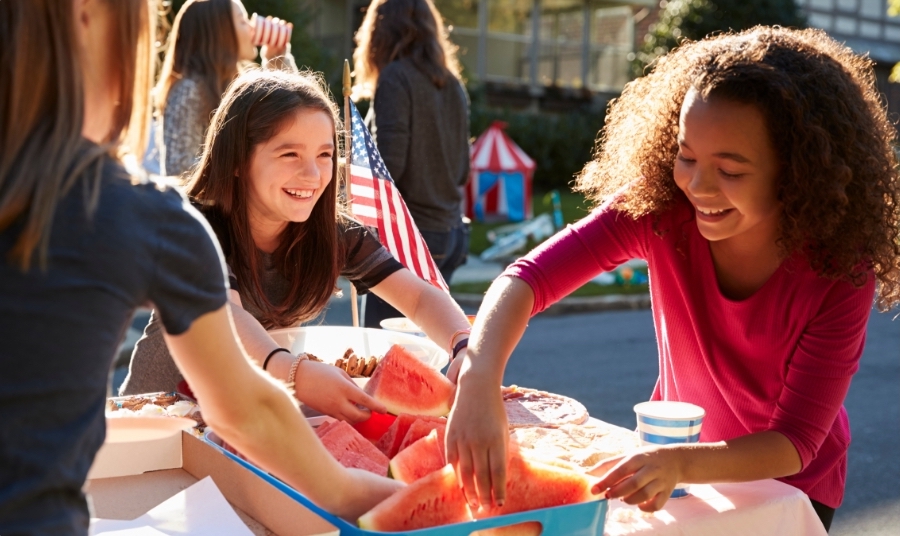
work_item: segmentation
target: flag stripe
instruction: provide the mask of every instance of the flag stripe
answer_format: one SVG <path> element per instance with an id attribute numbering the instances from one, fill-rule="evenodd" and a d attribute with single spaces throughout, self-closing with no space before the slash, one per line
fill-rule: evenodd
<path id="1" fill-rule="evenodd" d="M 351 131 L 352 135 L 350 177 L 350 206 L 353 213 L 363 224 L 377 228 L 380 241 L 402 264 L 419 277 L 448 293 L 449 289 L 437 268 L 424 240 L 419 232 L 376 147 L 363 123 L 358 111 L 351 101 Z"/>

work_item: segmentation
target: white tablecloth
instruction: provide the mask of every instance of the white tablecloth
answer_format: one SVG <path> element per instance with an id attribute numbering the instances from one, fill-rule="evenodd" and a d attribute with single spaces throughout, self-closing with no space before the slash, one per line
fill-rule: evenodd
<path id="1" fill-rule="evenodd" d="M 635 534 L 652 534 L 657 536 L 742 536 L 788 535 L 797 536 L 825 536 L 826 533 L 807 496 L 795 487 L 773 480 L 734 484 L 690 485 L 690 496 L 668 500 L 663 510 L 650 514 L 617 500 L 610 500 L 604 536 L 615 536 Z"/>

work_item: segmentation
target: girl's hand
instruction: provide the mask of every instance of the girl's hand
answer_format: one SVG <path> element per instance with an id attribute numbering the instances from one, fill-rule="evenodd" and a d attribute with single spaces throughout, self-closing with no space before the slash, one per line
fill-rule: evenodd
<path id="1" fill-rule="evenodd" d="M 447 371 L 446 376 L 451 382 L 456 383 L 458 379 L 461 366 L 466 355 L 466 349 L 462 349 L 457 356 L 450 364 Z"/>
<path id="2" fill-rule="evenodd" d="M 387 413 L 384 405 L 367 394 L 358 387 L 346 372 L 328 363 L 305 361 L 298 366 L 295 382 L 295 397 L 312 409 L 341 420 L 353 423 L 367 419 L 370 415 L 369 411 L 360 408 L 356 405 L 381 413 Z"/>
<path id="3" fill-rule="evenodd" d="M 495 504 L 502 505 L 505 500 L 508 439 L 508 423 L 500 389 L 489 381 L 481 385 L 478 378 L 466 377 L 463 370 L 452 411 L 446 429 L 446 447 L 447 461 L 453 465 L 469 504 L 473 506 Z"/>
<path id="4" fill-rule="evenodd" d="M 602 478 L 592 487 L 592 492 L 596 494 L 606 491 L 606 498 L 618 498 L 631 505 L 637 505 L 642 511 L 651 512 L 659 510 L 665 505 L 681 476 L 681 457 L 677 448 L 669 447 L 648 447 L 636 453 L 609 458 L 602 461 L 588 471 L 588 473 Z"/>

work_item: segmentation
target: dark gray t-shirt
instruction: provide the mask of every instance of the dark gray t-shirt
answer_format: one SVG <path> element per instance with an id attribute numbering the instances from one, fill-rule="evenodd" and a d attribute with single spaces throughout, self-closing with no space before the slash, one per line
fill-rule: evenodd
<path id="1" fill-rule="evenodd" d="M 221 255 L 204 220 L 178 192 L 152 183 L 135 184 L 116 162 L 104 162 L 98 208 L 91 218 L 86 214 L 82 184 L 77 183 L 58 205 L 52 223 L 46 272 L 36 266 L 24 274 L 19 267 L 5 261 L 22 228 L 18 223 L 0 233 L 0 535 L 87 534 L 89 516 L 82 485 L 105 435 L 104 411 L 110 367 L 135 308 L 150 303 L 160 312 L 167 333 L 182 334 L 197 317 L 222 307 L 226 300 L 224 267 Z"/>
<path id="2" fill-rule="evenodd" d="M 163 339 L 158 315 L 154 310 L 142 337 L 136 342 L 129 368 L 129 372 L 120 389 L 120 394 L 127 395 L 164 391 L 168 392 L 175 391 L 183 378 L 171 357 Z M 356 288 L 359 293 L 363 294 L 392 274 L 403 267 L 378 241 L 366 228 L 352 222 L 339 225 L 339 235 L 344 242 L 346 256 L 341 272 Z M 262 289 L 270 303 L 279 304 L 284 302 L 291 287 L 290 283 L 276 267 L 271 255 L 262 253 L 263 269 L 260 275 Z M 207 214 L 229 260 L 231 248 L 222 221 L 213 214 Z M 255 285 L 240 283 L 229 269 L 231 288 L 242 294 L 255 291 Z M 257 319 L 262 318 L 262 312 L 254 307 L 250 299 L 241 301 L 248 312 Z M 288 325 L 281 325 L 274 328 L 292 327 Z"/>
<path id="3" fill-rule="evenodd" d="M 383 68 L 379 75 L 373 101 L 366 119 L 380 153 L 418 228 L 424 231 L 445 232 L 462 224 L 460 188 L 467 182 L 469 174 L 469 125 L 467 96 L 461 83 L 452 77 L 442 88 L 437 88 L 425 74 L 418 69 L 409 58 L 392 61 Z"/>

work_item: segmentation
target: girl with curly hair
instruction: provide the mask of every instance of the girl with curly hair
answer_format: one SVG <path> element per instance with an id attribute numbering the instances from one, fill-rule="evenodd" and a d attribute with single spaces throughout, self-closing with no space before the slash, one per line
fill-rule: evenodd
<path id="1" fill-rule="evenodd" d="M 843 403 L 863 350 L 869 313 L 874 303 L 884 312 L 900 303 L 900 188 L 892 142 L 896 135 L 877 92 L 870 60 L 855 55 L 820 31 L 760 27 L 684 45 L 659 61 L 652 73 L 629 84 L 611 108 L 595 160 L 585 166 L 577 184 L 598 206 L 592 213 L 510 266 L 488 291 L 460 370 L 457 397 L 446 437 L 448 459 L 458 467 L 466 494 L 472 502 L 503 502 L 505 489 L 506 419 L 499 389 L 506 363 L 530 318 L 599 274 L 633 258 L 647 259 L 661 371 L 651 399 L 691 402 L 707 410 L 699 444 L 652 447 L 604 461 L 591 471 L 602 478 L 594 489 L 649 511 L 661 509 L 678 483 L 735 482 L 777 478 L 806 492 L 827 529 L 843 497 L 850 429 Z"/>

